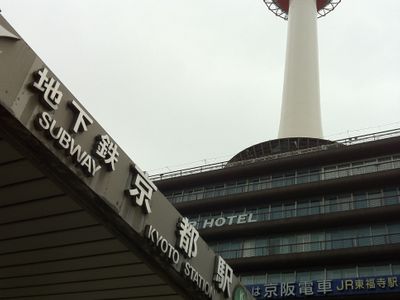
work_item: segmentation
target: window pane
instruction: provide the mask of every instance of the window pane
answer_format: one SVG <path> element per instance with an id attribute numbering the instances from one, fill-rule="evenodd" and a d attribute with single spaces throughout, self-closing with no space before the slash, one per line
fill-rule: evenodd
<path id="1" fill-rule="evenodd" d="M 378 170 L 387 170 L 392 168 L 391 156 L 387 157 L 381 158 L 378 159 Z"/>
<path id="2" fill-rule="evenodd" d="M 376 190 L 378 191 L 374 191 L 368 192 L 368 197 L 369 207 L 378 207 L 382 205 L 382 195 L 380 190 Z"/>
<path id="3" fill-rule="evenodd" d="M 246 240 L 248 241 L 244 241 L 243 246 L 243 257 L 251 257 L 256 255 L 255 242 L 255 240 Z"/>
<path id="4" fill-rule="evenodd" d="M 350 164 L 343 164 L 338 166 L 338 175 L 339 177 L 343 177 L 350 176 L 351 175 L 350 168 Z"/>
<path id="5" fill-rule="evenodd" d="M 365 277 L 374 276 L 374 267 L 372 266 L 359 266 L 358 269 L 359 277 Z"/>
<path id="6" fill-rule="evenodd" d="M 310 204 L 308 200 L 307 201 L 297 202 L 297 215 L 300 216 L 304 216 L 309 215 L 309 208 Z"/>
<path id="7" fill-rule="evenodd" d="M 375 276 L 391 275 L 390 266 L 388 265 L 382 265 L 380 266 L 375 266 L 374 269 Z"/>
<path id="8" fill-rule="evenodd" d="M 400 168 L 400 155 L 395 155 L 397 156 L 393 156 L 393 167 L 396 168 Z"/>
<path id="9" fill-rule="evenodd" d="M 283 216 L 282 208 L 282 204 L 278 205 L 273 205 L 271 208 L 271 219 L 281 219 Z"/>
<path id="10" fill-rule="evenodd" d="M 365 161 L 364 164 L 364 169 L 366 173 L 376 172 L 377 170 L 377 164 L 376 160 L 368 160 L 370 161 Z"/>
<path id="11" fill-rule="evenodd" d="M 389 241 L 391 243 L 400 243 L 400 224 L 390 224 L 392 225 L 388 225 Z"/>
<path id="12" fill-rule="evenodd" d="M 336 165 L 332 167 L 325 167 L 324 170 L 324 178 L 325 180 L 337 178 L 338 174 Z"/>
<path id="13" fill-rule="evenodd" d="M 327 279 L 341 279 L 342 277 L 342 272 L 340 270 L 336 269 L 331 269 L 333 270 L 327 270 Z"/>
<path id="14" fill-rule="evenodd" d="M 354 195 L 354 206 L 356 209 L 367 208 L 368 206 L 367 202 L 367 198 L 366 193 L 357 193 L 355 194 Z"/>
<path id="15" fill-rule="evenodd" d="M 355 267 L 353 268 L 346 268 L 342 269 L 342 278 L 352 278 L 356 277 L 356 269 Z"/>
<path id="16" fill-rule="evenodd" d="M 291 204 L 284 204 L 284 212 L 285 218 L 287 218 L 294 217 L 295 215 L 295 207 L 294 203 L 289 203 Z"/>
<path id="17" fill-rule="evenodd" d="M 302 170 L 297 172 L 297 182 L 298 184 L 307 183 L 309 182 L 309 177 L 308 172 L 309 174 L 308 170 Z"/>
<path id="18" fill-rule="evenodd" d="M 322 201 L 319 199 L 311 199 L 310 202 L 310 214 L 319 214 L 321 213 L 321 209 Z"/>
<path id="19" fill-rule="evenodd" d="M 273 175 L 272 177 L 272 181 L 271 186 L 274 187 L 281 187 L 285 185 L 285 183 L 284 176 L 282 175 Z"/>
<path id="20" fill-rule="evenodd" d="M 363 162 L 355 162 L 357 163 L 352 163 L 352 174 L 355 175 L 363 174 L 364 173 Z"/>
<path id="21" fill-rule="evenodd" d="M 295 173 L 293 172 L 294 173 L 289 173 L 285 174 L 284 185 L 287 186 L 295 184 Z"/>
<path id="22" fill-rule="evenodd" d="M 384 204 L 387 205 L 393 205 L 398 203 L 398 194 L 397 189 L 393 188 L 394 189 L 386 189 L 383 191 L 384 199 Z"/>
<path id="23" fill-rule="evenodd" d="M 373 245 L 378 245 L 385 244 L 385 239 L 386 231 L 385 226 L 375 226 L 371 228 L 373 239 Z"/>
<path id="24" fill-rule="evenodd" d="M 310 170 L 310 182 L 319 181 L 321 180 L 321 171 L 318 169 L 313 169 L 315 170 Z"/>

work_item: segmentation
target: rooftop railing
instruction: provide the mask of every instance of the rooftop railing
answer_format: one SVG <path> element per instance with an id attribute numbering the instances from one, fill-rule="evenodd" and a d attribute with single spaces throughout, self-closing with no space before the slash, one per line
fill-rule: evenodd
<path id="1" fill-rule="evenodd" d="M 374 133 L 361 135 L 333 141 L 333 144 L 322 145 L 314 147 L 292 151 L 285 152 L 242 161 L 232 162 L 226 161 L 198 166 L 189 168 L 185 168 L 173 171 L 150 175 L 149 178 L 154 181 L 156 181 L 178 177 L 190 175 L 232 167 L 233 167 L 251 164 L 256 162 L 273 160 L 285 157 L 290 157 L 313 152 L 324 151 L 340 147 L 380 140 L 398 136 L 400 136 L 400 128 L 387 130 Z"/>

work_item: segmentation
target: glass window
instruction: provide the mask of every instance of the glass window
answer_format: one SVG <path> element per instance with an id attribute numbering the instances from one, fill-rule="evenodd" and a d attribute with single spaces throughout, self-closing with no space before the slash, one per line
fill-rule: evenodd
<path id="1" fill-rule="evenodd" d="M 326 180 L 333 179 L 337 178 L 338 174 L 337 171 L 337 167 L 335 166 L 331 166 L 333 167 L 325 167 L 324 170 L 324 179 Z"/>
<path id="2" fill-rule="evenodd" d="M 327 270 L 326 276 L 328 280 L 337 279 L 341 279 L 342 277 L 342 273 L 340 269 L 329 269 L 331 270 Z"/>
<path id="3" fill-rule="evenodd" d="M 307 170 L 301 170 L 297 172 L 297 184 L 299 184 L 308 183 L 309 181 L 309 171 Z"/>
<path id="4" fill-rule="evenodd" d="M 286 236 L 280 238 L 280 246 L 281 244 L 280 250 L 280 254 L 286 254 L 292 252 L 292 247 L 295 246 L 296 242 L 296 236 Z"/>
<path id="5" fill-rule="evenodd" d="M 359 277 L 365 277 L 374 276 L 374 267 L 372 266 L 359 266 L 358 269 L 358 273 Z"/>
<path id="6" fill-rule="evenodd" d="M 294 282 L 295 280 L 295 272 L 285 272 L 287 273 L 282 273 L 282 281 L 285 282 Z"/>
<path id="7" fill-rule="evenodd" d="M 382 194 L 380 190 L 375 190 L 377 191 L 372 191 L 368 192 L 368 199 L 369 207 L 378 207 L 382 205 Z"/>
<path id="8" fill-rule="evenodd" d="M 251 191 L 255 191 L 260 189 L 259 180 L 259 178 L 255 178 L 257 179 L 250 179 L 249 182 L 248 190 Z"/>
<path id="9" fill-rule="evenodd" d="M 196 188 L 195 190 L 194 188 L 195 200 L 198 200 L 203 199 L 204 191 L 204 189 L 202 188 Z"/>
<path id="10" fill-rule="evenodd" d="M 280 254 L 280 245 L 281 243 L 280 238 L 271 238 L 269 241 L 269 254 Z"/>
<path id="11" fill-rule="evenodd" d="M 268 255 L 269 251 L 268 250 L 268 239 L 266 238 L 262 239 L 259 239 L 255 240 L 255 249 L 256 247 L 255 254 L 257 256 L 261 256 Z"/>
<path id="12" fill-rule="evenodd" d="M 236 182 L 232 183 L 230 183 L 226 184 L 226 194 L 228 195 L 237 193 L 236 192 Z"/>
<path id="13" fill-rule="evenodd" d="M 369 226 L 368 228 L 361 228 L 357 229 L 357 242 L 358 246 L 362 247 L 363 246 L 370 246 L 371 244 L 371 234 Z"/>
<path id="14" fill-rule="evenodd" d="M 273 175 L 272 177 L 272 181 L 271 185 L 273 188 L 276 187 L 281 187 L 285 185 L 285 182 L 284 175 Z"/>
<path id="15" fill-rule="evenodd" d="M 205 188 L 204 197 L 206 198 L 210 198 L 214 196 L 214 187 L 207 187 Z"/>
<path id="16" fill-rule="evenodd" d="M 238 181 L 236 187 L 236 193 L 239 193 L 246 192 L 246 185 L 247 185 L 246 181 Z"/>
<path id="17" fill-rule="evenodd" d="M 295 204 L 293 203 L 287 203 L 289 204 L 284 204 L 284 210 L 283 208 L 284 213 L 284 217 L 287 218 L 294 217 L 296 212 L 295 211 Z"/>
<path id="18" fill-rule="evenodd" d="M 342 269 L 342 278 L 352 278 L 356 277 L 356 268 L 354 267 L 350 268 L 346 268 Z"/>
<path id="19" fill-rule="evenodd" d="M 282 282 L 281 275 L 281 273 L 274 273 L 272 274 L 268 274 L 267 278 L 267 282 L 270 283 L 278 283 Z"/>
<path id="20" fill-rule="evenodd" d="M 262 275 L 255 275 L 253 280 L 253 284 L 265 284 L 266 282 L 266 275 L 264 274 Z"/>
<path id="21" fill-rule="evenodd" d="M 352 209 L 352 199 L 351 194 L 343 194 L 338 196 L 338 206 L 340 211 L 346 211 Z"/>
<path id="22" fill-rule="evenodd" d="M 389 238 L 389 242 L 392 243 L 400 243 L 400 224 L 391 224 L 387 226 L 388 228 Z"/>
<path id="23" fill-rule="evenodd" d="M 268 207 L 260 208 L 257 210 L 257 215 L 254 215 L 253 218 L 255 218 L 256 217 L 258 221 L 270 220 L 269 219 L 269 205 Z"/>
<path id="24" fill-rule="evenodd" d="M 400 155 L 395 155 L 397 156 L 393 156 L 393 167 L 396 168 L 400 168 Z"/>
<path id="25" fill-rule="evenodd" d="M 392 188 L 394 189 L 385 189 L 383 190 L 384 204 L 387 205 L 393 205 L 398 203 L 398 192 L 396 188 Z"/>
<path id="26" fill-rule="evenodd" d="M 362 162 L 354 162 L 356 163 L 352 163 L 352 174 L 355 175 L 359 175 L 364 173 L 364 166 L 363 168 L 364 163 Z"/>
<path id="27" fill-rule="evenodd" d="M 243 243 L 243 257 L 249 257 L 256 256 L 256 244 L 255 240 L 245 240 Z"/>
<path id="28" fill-rule="evenodd" d="M 310 214 L 309 209 L 310 204 L 309 200 L 305 200 L 307 201 L 301 201 L 297 202 L 297 215 L 300 216 L 305 216 Z"/>
<path id="29" fill-rule="evenodd" d="M 343 177 L 350 176 L 351 174 L 350 168 L 350 164 L 342 164 L 338 166 L 338 175 L 339 177 Z"/>
<path id="30" fill-rule="evenodd" d="M 310 202 L 310 214 L 320 214 L 321 212 L 321 207 L 322 203 L 321 199 L 317 198 L 315 199 L 311 199 Z"/>
<path id="31" fill-rule="evenodd" d="M 339 208 L 337 196 L 327 196 L 325 199 L 325 213 L 331 212 L 335 212 L 339 211 Z"/>
<path id="32" fill-rule="evenodd" d="M 316 232 L 318 233 L 313 233 L 311 234 L 310 251 L 317 251 L 324 250 L 325 247 L 324 246 L 325 234 L 322 232 Z"/>
<path id="33" fill-rule="evenodd" d="M 379 158 L 378 161 L 378 169 L 379 171 L 391 169 L 392 167 L 391 157 L 389 156 L 390 157 Z"/>
<path id="34" fill-rule="evenodd" d="M 393 275 L 400 275 L 400 264 L 393 264 L 392 267 L 392 271 Z"/>
<path id="35" fill-rule="evenodd" d="M 284 184 L 285 186 L 294 185 L 295 183 L 295 174 L 294 172 L 292 173 L 287 173 L 284 175 L 285 179 L 284 180 Z"/>
<path id="36" fill-rule="evenodd" d="M 249 285 L 254 284 L 253 276 L 240 276 L 241 283 L 245 285 Z"/>
<path id="37" fill-rule="evenodd" d="M 385 244 L 385 241 L 386 229 L 384 225 L 380 225 L 382 226 L 372 226 L 371 229 L 372 235 L 373 245 L 378 245 Z"/>
<path id="38" fill-rule="evenodd" d="M 293 252 L 306 252 L 310 251 L 311 247 L 310 242 L 310 233 L 305 233 L 307 234 L 303 234 L 297 235 L 296 240 L 296 246 Z"/>
<path id="39" fill-rule="evenodd" d="M 181 192 L 174 192 L 174 200 L 177 204 L 178 203 L 183 201 L 183 191 L 179 191 Z"/>
<path id="40" fill-rule="evenodd" d="M 332 249 L 348 248 L 353 247 L 353 230 L 339 230 L 331 233 L 332 247 Z"/>
<path id="41" fill-rule="evenodd" d="M 374 266 L 374 275 L 377 276 L 391 275 L 390 265 L 382 265 L 378 266 Z"/>
<path id="42" fill-rule="evenodd" d="M 324 280 L 325 278 L 325 271 L 323 270 L 315 270 L 317 271 L 313 271 L 309 272 L 311 273 L 311 280 Z"/>
<path id="43" fill-rule="evenodd" d="M 310 174 L 309 176 L 310 178 L 310 182 L 319 181 L 321 180 L 321 170 L 319 169 L 312 169 L 314 170 L 310 170 Z"/>
<path id="44" fill-rule="evenodd" d="M 271 205 L 271 218 L 272 220 L 276 219 L 280 219 L 283 218 L 282 204 Z"/>
<path id="45" fill-rule="evenodd" d="M 364 164 L 364 169 L 366 173 L 376 172 L 377 170 L 377 163 L 375 159 L 373 160 L 365 161 Z"/>
<path id="46" fill-rule="evenodd" d="M 269 176 L 264 176 L 266 177 L 261 177 L 260 180 L 259 186 L 258 184 L 259 189 L 266 189 L 271 187 L 271 177 Z"/>
<path id="47" fill-rule="evenodd" d="M 367 208 L 368 206 L 367 197 L 365 192 L 361 192 L 363 193 L 355 193 L 354 196 L 354 206 L 356 209 Z"/>
<path id="48" fill-rule="evenodd" d="M 214 197 L 223 196 L 225 191 L 224 190 L 224 185 L 218 185 L 220 186 L 216 186 L 214 192 Z"/>
<path id="49" fill-rule="evenodd" d="M 296 276 L 296 280 L 299 282 L 308 281 L 312 280 L 311 277 L 311 273 L 308 271 L 300 271 L 302 272 L 297 272 Z"/>

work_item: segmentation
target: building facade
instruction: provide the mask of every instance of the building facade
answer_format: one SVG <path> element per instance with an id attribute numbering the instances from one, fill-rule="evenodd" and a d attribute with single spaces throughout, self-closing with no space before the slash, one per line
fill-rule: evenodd
<path id="1" fill-rule="evenodd" d="M 400 292 L 400 260 L 398 256 L 400 248 L 400 180 L 400 129 L 350 138 L 336 142 L 310 138 L 287 138 L 265 142 L 246 149 L 227 162 L 152 176 L 159 188 L 181 213 L 189 218 L 212 249 L 225 258 L 242 281 L 257 299 L 314 298 L 329 297 L 337 299 L 398 299 Z"/>

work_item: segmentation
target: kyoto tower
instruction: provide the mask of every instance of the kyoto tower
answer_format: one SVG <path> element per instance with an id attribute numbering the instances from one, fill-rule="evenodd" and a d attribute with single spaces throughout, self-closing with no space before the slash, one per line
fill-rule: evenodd
<path id="1" fill-rule="evenodd" d="M 318 49 L 317 26 L 317 18 L 324 16 L 333 10 L 342 0 L 263 0 L 269 9 L 276 15 L 288 21 L 287 42 L 285 69 L 280 124 L 278 138 L 302 137 L 319 138 L 323 137 L 322 131 L 320 101 L 319 76 Z"/>

